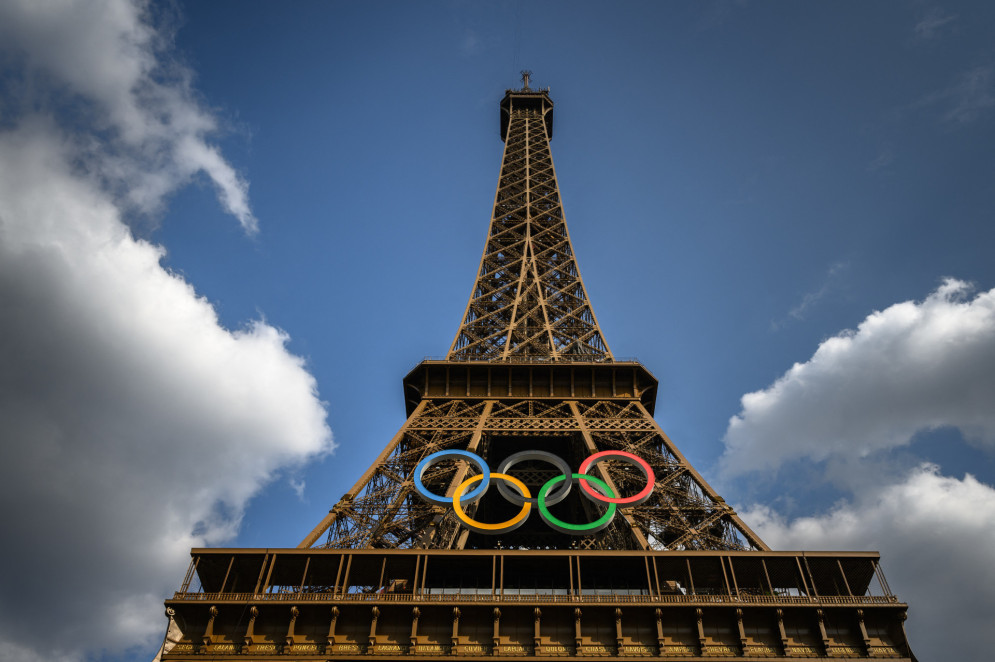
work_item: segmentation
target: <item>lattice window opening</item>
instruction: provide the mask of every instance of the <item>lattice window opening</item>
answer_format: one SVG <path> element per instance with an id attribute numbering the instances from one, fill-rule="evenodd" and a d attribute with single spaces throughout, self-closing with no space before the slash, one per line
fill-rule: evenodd
<path id="1" fill-rule="evenodd" d="M 565 282 L 562 278 L 554 279 L 546 277 L 544 281 L 548 307 L 557 314 L 558 318 L 568 322 L 569 318 L 574 318 L 578 310 L 586 308 L 588 304 L 584 290 L 572 282 Z M 592 326 L 591 319 L 583 321 L 583 324 Z M 577 324 L 582 323 L 578 319 Z"/>
<path id="2" fill-rule="evenodd" d="M 354 498 L 354 503 L 361 503 L 382 493 L 386 490 L 389 491 L 396 489 L 397 483 L 386 476 L 382 467 L 375 472 L 359 495 Z"/>
<path id="3" fill-rule="evenodd" d="M 523 162 L 520 153 L 517 152 L 508 156 L 516 161 L 507 163 L 507 167 L 502 170 L 499 176 L 499 188 L 520 184 L 526 180 L 525 172 L 524 168 L 518 167 L 513 167 L 516 163 L 520 166 Z"/>
<path id="4" fill-rule="evenodd" d="M 486 333 L 483 337 L 478 335 L 477 339 L 481 340 L 494 336 L 498 329 L 506 327 L 510 320 L 511 306 L 509 302 L 485 300 L 472 303 L 469 308 L 470 312 L 478 316 L 473 319 L 467 319 L 464 324 L 465 332 L 474 331 Z"/>
<path id="5" fill-rule="evenodd" d="M 572 312 L 560 312 L 557 318 L 555 325 L 552 325 L 550 330 L 562 336 L 568 336 L 573 342 L 584 343 L 594 338 L 600 337 L 597 330 L 593 324 L 588 324 L 578 321 Z"/>
<path id="6" fill-rule="evenodd" d="M 564 264 L 564 260 L 569 259 L 556 249 L 559 247 L 554 247 L 537 256 L 541 259 L 541 265 L 542 273 L 548 277 L 558 279 L 562 277 L 559 271 L 560 265 Z"/>
<path id="7" fill-rule="evenodd" d="M 719 537 L 720 543 L 724 549 L 748 551 L 759 551 L 759 548 L 752 544 L 733 522 L 724 516 L 721 522 L 723 529 L 723 533 Z"/>
<path id="8" fill-rule="evenodd" d="M 588 304 L 586 293 L 578 283 L 573 281 L 564 283 L 562 280 L 552 281 L 547 280 L 551 299 L 550 303 L 552 308 L 556 309 L 564 316 L 574 316 L 578 310 L 584 309 Z M 582 322 L 587 325 L 593 326 L 592 318 Z"/>
<path id="9" fill-rule="evenodd" d="M 523 254 L 522 247 L 517 245 L 516 242 L 500 243 L 495 241 L 495 245 L 491 246 L 485 251 L 478 278 L 479 282 L 474 285 L 479 288 L 490 282 L 496 287 L 508 287 L 512 282 L 516 282 L 521 269 Z M 503 272 L 498 276 L 491 273 L 499 270 Z"/>
<path id="10" fill-rule="evenodd" d="M 553 340 L 558 349 L 568 348 L 575 345 L 579 348 L 582 347 L 582 343 L 579 343 L 577 338 L 567 335 L 558 329 L 553 335 Z"/>
<path id="11" fill-rule="evenodd" d="M 689 517 L 687 527 L 682 531 L 676 526 L 671 530 L 666 531 L 663 539 L 668 548 L 692 550 L 698 549 L 707 550 L 737 550 L 748 549 L 744 540 L 729 535 L 732 522 L 720 520 L 705 524 L 707 520 L 697 521 Z"/>
<path id="12" fill-rule="evenodd" d="M 505 334 L 501 331 L 507 326 L 509 315 L 501 309 L 494 311 L 485 309 L 483 315 L 472 323 L 465 323 L 463 333 L 470 341 L 479 343 L 486 342 L 492 344 L 503 344 Z"/>
<path id="13" fill-rule="evenodd" d="M 526 222 L 520 207 L 512 207 L 500 202 L 496 208 L 487 242 L 488 252 L 495 252 L 504 248 L 511 250 L 516 254 L 520 256 L 521 245 L 524 240 L 524 233 L 526 229 Z"/>
<path id="14" fill-rule="evenodd" d="M 582 340 L 582 336 L 597 333 L 592 327 L 586 325 L 578 324 L 569 314 L 559 310 L 555 307 L 547 307 L 547 315 L 549 319 L 549 332 L 555 336 L 571 342 Z"/>
<path id="15" fill-rule="evenodd" d="M 506 264 L 492 260 L 483 265 L 480 277 L 484 283 L 490 282 L 493 287 L 507 288 L 507 279 L 514 277 L 509 272 Z"/>
<path id="16" fill-rule="evenodd" d="M 682 474 L 673 482 L 662 485 L 658 482 L 655 492 L 645 507 L 650 508 L 659 508 L 676 509 L 685 515 L 698 514 L 710 514 L 715 512 L 715 503 L 709 499 L 699 499 L 688 495 L 683 486 L 679 484 L 685 474 Z"/>
<path id="17" fill-rule="evenodd" d="M 510 181 L 508 185 L 514 185 L 522 182 L 526 180 L 526 162 L 524 150 L 524 142 L 518 142 L 512 146 L 512 150 L 506 155 L 506 161 L 505 166 L 501 172 L 502 177 Z"/>
<path id="18" fill-rule="evenodd" d="M 510 172 L 501 178 L 501 180 L 497 189 L 499 197 L 501 192 L 509 190 L 517 187 L 521 187 L 525 181 L 524 173 L 518 173 Z"/>
<path id="19" fill-rule="evenodd" d="M 530 197 L 530 209 L 532 220 L 540 224 L 549 224 L 542 227 L 544 231 L 559 229 L 562 225 L 562 218 L 558 215 L 550 212 L 557 209 L 560 205 L 560 199 L 556 192 L 542 189 L 537 191 L 533 189 L 532 195 Z"/>
<path id="20" fill-rule="evenodd" d="M 516 284 L 497 282 L 488 279 L 482 283 L 479 295 L 471 304 L 482 308 L 493 314 L 494 319 L 506 321 L 511 319 L 512 312 L 511 308 L 513 304 L 517 288 Z"/>
<path id="21" fill-rule="evenodd" d="M 515 231 L 518 227 L 524 223 L 524 219 L 511 211 L 508 211 L 505 207 L 501 207 L 503 215 L 499 214 L 495 214 L 491 227 L 489 235 L 489 240 L 494 241 L 501 235 L 506 233 L 510 235 L 519 236 Z M 499 243 L 494 250 L 496 250 L 502 246 Z M 509 245 L 513 245 L 519 242 L 510 242 Z"/>
<path id="22" fill-rule="evenodd" d="M 473 324 L 467 324 L 460 335 L 461 344 L 457 348 L 464 348 L 472 346 L 487 348 L 491 348 L 495 347 L 499 348 L 503 347 L 504 341 L 503 334 L 494 332 L 494 326 L 490 318 L 485 318 Z"/>
<path id="23" fill-rule="evenodd" d="M 602 400 L 591 403 L 582 403 L 581 414 L 588 419 L 612 419 L 616 418 L 635 419 L 643 419 L 643 413 L 632 403 L 619 404 L 615 402 Z"/>
<path id="24" fill-rule="evenodd" d="M 495 202 L 502 203 L 506 201 L 506 196 L 510 194 L 521 197 L 524 202 L 524 196 L 528 182 L 524 170 L 519 171 L 509 170 L 505 178 L 505 182 L 500 187 L 496 189 L 497 196 Z"/>
<path id="25" fill-rule="evenodd" d="M 527 191 L 524 186 L 518 184 L 514 184 L 497 192 L 497 203 L 502 213 L 507 214 L 516 212 L 520 209 L 524 209 L 528 205 Z"/>
<path id="26" fill-rule="evenodd" d="M 562 336 L 570 333 L 570 344 L 575 346 L 580 351 L 592 351 L 598 353 L 604 353 L 604 349 L 600 342 L 600 336 L 594 328 L 586 326 L 570 326 L 564 327 L 562 326 L 555 329 L 555 333 Z"/>
<path id="27" fill-rule="evenodd" d="M 521 260 L 520 256 L 511 257 L 502 255 L 500 258 L 495 256 L 485 255 L 475 288 L 485 291 L 493 289 L 506 289 L 516 280 L 521 268 Z"/>
<path id="28" fill-rule="evenodd" d="M 400 493 L 403 484 L 392 481 L 386 482 L 378 475 L 372 478 L 365 489 L 353 500 L 352 507 L 354 511 L 362 511 L 370 515 L 378 514 L 387 508 L 390 500 Z"/>
<path id="29" fill-rule="evenodd" d="M 645 435 L 640 435 L 628 432 L 616 433 L 602 431 L 592 432 L 592 436 L 599 449 L 607 450 L 613 449 L 636 453 L 652 465 L 655 471 L 659 468 L 665 472 L 657 479 L 659 480 L 672 471 L 685 468 L 683 464 L 672 455 L 664 452 L 663 438 L 654 432 L 650 432 Z M 590 426 L 595 427 L 599 424 L 591 422 Z"/>
<path id="30" fill-rule="evenodd" d="M 572 320 L 583 326 L 593 326 L 590 320 L 582 322 L 574 317 L 577 311 L 587 306 L 586 294 L 580 287 L 575 287 L 573 282 L 565 283 L 561 280 L 546 279 L 545 281 L 549 308 L 555 312 L 559 318 L 567 322 Z"/>
<path id="31" fill-rule="evenodd" d="M 557 251 L 556 253 L 546 256 L 542 256 L 540 263 L 541 274 L 543 279 L 556 285 L 559 292 L 571 287 L 575 282 L 576 277 L 574 261 L 572 257 L 561 252 Z"/>
<path id="32" fill-rule="evenodd" d="M 516 266 L 520 271 L 520 256 L 505 255 L 503 246 L 500 253 L 485 255 L 478 278 L 477 288 L 484 287 L 487 283 L 491 283 L 492 287 L 507 288 L 511 279 L 517 278 Z"/>
<path id="33" fill-rule="evenodd" d="M 422 415 L 427 416 L 472 417 L 476 417 L 482 414 L 485 402 L 479 399 L 440 399 L 429 401 Z"/>
<path id="34" fill-rule="evenodd" d="M 494 216 L 510 216 L 512 222 L 501 228 L 510 234 L 507 238 L 501 238 L 504 245 L 513 245 L 524 241 L 526 205 L 524 194 L 516 194 L 512 195 L 507 192 L 499 192 Z M 495 235 L 492 239 L 499 239 Z"/>
<path id="35" fill-rule="evenodd" d="M 471 307 L 479 308 L 490 313 L 496 313 L 510 306 L 513 302 L 513 290 L 511 286 L 503 281 L 495 281 L 490 278 L 486 278 L 475 291 Z M 510 309 L 507 316 L 510 317 Z"/>
<path id="36" fill-rule="evenodd" d="M 564 233 L 561 235 L 557 235 L 558 239 L 557 243 L 549 249 L 551 254 L 544 261 L 548 273 L 564 274 L 572 277 L 577 275 L 575 261 L 564 226 L 560 230 Z"/>
<path id="37" fill-rule="evenodd" d="M 714 500 L 694 478 L 691 474 L 686 474 L 680 478 L 682 491 L 688 498 L 701 503 L 716 504 Z"/>
<path id="38" fill-rule="evenodd" d="M 511 192 L 515 194 L 523 194 L 525 193 L 528 182 L 524 169 L 522 170 L 509 169 L 502 178 L 502 184 L 497 190 L 499 194 Z"/>
<path id="39" fill-rule="evenodd" d="M 521 268 L 522 253 L 521 247 L 514 237 L 499 236 L 492 239 L 488 244 L 487 249 L 484 253 L 484 261 L 480 269 L 505 269 L 508 277 L 518 273 L 513 267 L 517 266 Z"/>
<path id="40" fill-rule="evenodd" d="M 774 596 L 781 597 L 806 597 L 810 595 L 807 583 L 803 578 L 795 558 L 791 558 L 786 562 L 773 562 L 767 559 L 765 563 L 770 585 Z"/>
<path id="41" fill-rule="evenodd" d="M 557 292 L 564 297 L 573 297 L 582 302 L 587 301 L 586 292 L 580 279 L 580 275 L 575 261 L 571 258 L 562 265 L 557 267 L 555 283 L 557 284 Z"/>

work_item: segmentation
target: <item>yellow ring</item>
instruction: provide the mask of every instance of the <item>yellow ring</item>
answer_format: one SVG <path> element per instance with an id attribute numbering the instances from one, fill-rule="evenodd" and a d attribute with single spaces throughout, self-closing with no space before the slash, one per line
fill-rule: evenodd
<path id="1" fill-rule="evenodd" d="M 527 501 L 523 504 L 522 510 L 514 517 L 504 522 L 492 524 L 477 522 L 466 515 L 460 502 L 461 497 L 466 489 L 472 484 L 482 479 L 484 475 L 480 474 L 469 478 L 459 485 L 453 497 L 454 510 L 459 518 L 469 529 L 484 533 L 501 532 L 513 530 L 529 515 L 532 504 Z M 523 497 L 530 498 L 531 494 L 526 485 L 518 479 L 506 474 L 490 473 L 492 479 L 500 479 L 509 482 L 518 489 Z"/>

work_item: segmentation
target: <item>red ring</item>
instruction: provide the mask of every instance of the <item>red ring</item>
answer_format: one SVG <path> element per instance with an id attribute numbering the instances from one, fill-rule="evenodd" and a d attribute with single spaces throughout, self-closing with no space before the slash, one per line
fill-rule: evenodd
<path id="1" fill-rule="evenodd" d="M 590 468 L 608 456 L 621 456 L 639 465 L 644 471 L 647 481 L 646 487 L 636 495 L 629 497 L 619 497 L 615 498 L 607 497 L 599 493 L 591 486 L 587 480 L 581 479 L 580 484 L 582 489 L 593 499 L 607 503 L 622 504 L 633 504 L 642 503 L 652 494 L 655 484 L 655 474 L 647 462 L 634 454 L 618 450 L 607 450 L 590 455 L 580 466 L 579 473 L 584 474 L 590 473 Z"/>

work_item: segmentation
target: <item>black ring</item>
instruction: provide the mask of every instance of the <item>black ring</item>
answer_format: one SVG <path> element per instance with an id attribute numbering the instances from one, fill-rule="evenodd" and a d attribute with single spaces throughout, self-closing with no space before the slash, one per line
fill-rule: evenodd
<path id="1" fill-rule="evenodd" d="M 561 458 L 551 453 L 537 450 L 530 450 L 516 453 L 503 460 L 495 473 L 508 474 L 508 469 L 515 464 L 529 460 L 536 460 L 546 462 L 553 465 L 560 470 L 562 475 L 568 478 L 572 477 L 572 472 L 568 464 Z M 497 482 L 497 487 L 502 496 L 510 502 L 519 505 L 526 503 L 538 504 L 537 498 L 526 498 L 514 491 L 503 482 Z M 553 505 L 565 499 L 571 490 L 572 486 L 572 480 L 564 480 L 564 487 L 558 488 L 544 500 L 547 505 Z"/>

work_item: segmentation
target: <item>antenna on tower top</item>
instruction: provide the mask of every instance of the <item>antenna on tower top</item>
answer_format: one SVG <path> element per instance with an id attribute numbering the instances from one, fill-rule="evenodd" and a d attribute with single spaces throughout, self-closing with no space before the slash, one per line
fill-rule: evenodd
<path id="1" fill-rule="evenodd" d="M 530 90 L 529 84 L 529 80 L 532 73 L 530 70 L 523 70 L 520 72 L 523 83 L 523 90 Z"/>

